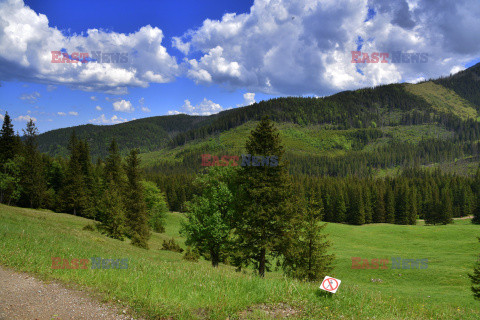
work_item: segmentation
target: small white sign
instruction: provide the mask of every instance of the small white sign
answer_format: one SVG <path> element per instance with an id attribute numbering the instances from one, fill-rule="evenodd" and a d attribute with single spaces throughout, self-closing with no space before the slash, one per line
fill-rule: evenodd
<path id="1" fill-rule="evenodd" d="M 322 282 L 320 289 L 333 293 L 335 293 L 337 290 L 341 282 L 341 280 L 326 276 Z"/>

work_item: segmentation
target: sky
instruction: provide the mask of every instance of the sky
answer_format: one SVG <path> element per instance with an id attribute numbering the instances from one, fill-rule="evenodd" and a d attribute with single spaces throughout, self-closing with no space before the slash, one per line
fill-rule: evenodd
<path id="1" fill-rule="evenodd" d="M 480 0 L 263 0 L 247 1 L 233 0 L 159 1 L 149 0 L 121 1 L 101 0 L 64 3 L 50 0 L 0 0 L 0 121 L 7 110 L 14 121 L 15 129 L 19 131 L 30 118 L 34 120 L 40 132 L 84 124 L 109 125 L 146 117 L 184 113 L 194 115 L 208 115 L 281 96 L 326 96 L 340 91 L 400 82 L 417 82 L 455 73 L 480 62 Z"/>

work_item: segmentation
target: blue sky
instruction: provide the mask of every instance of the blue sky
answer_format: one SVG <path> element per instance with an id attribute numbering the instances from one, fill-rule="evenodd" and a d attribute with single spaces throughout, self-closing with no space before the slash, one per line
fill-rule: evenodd
<path id="1" fill-rule="evenodd" d="M 457 72 L 480 61 L 480 45 L 476 36 L 480 30 L 479 6 L 469 0 L 454 2 L 442 1 L 442 7 L 423 0 L 401 0 L 393 1 L 373 0 L 315 1 L 311 0 L 203 1 L 85 1 L 67 4 L 48 0 L 36 1 L 0 0 L 0 103 L 0 114 L 8 111 L 14 120 L 15 129 L 20 130 L 31 117 L 42 132 L 58 128 L 89 123 L 100 124 L 113 124 L 145 117 L 182 113 L 206 115 L 280 96 L 325 96 L 339 91 L 403 81 L 413 82 Z M 421 64 L 353 64 L 350 55 L 355 49 L 366 53 L 394 51 L 428 53 L 429 62 Z M 93 51 L 127 53 L 128 61 L 124 63 L 92 62 L 84 63 L 52 63 L 52 52 L 66 49 L 68 53 L 86 52 L 91 55 Z"/>

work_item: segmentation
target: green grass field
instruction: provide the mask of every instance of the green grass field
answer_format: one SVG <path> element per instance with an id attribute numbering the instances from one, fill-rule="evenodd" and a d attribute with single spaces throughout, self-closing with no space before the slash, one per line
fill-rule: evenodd
<path id="1" fill-rule="evenodd" d="M 177 213 L 168 213 L 166 234 L 153 233 L 148 251 L 131 246 L 128 241 L 123 242 L 105 237 L 97 232 L 81 229 L 92 221 L 70 215 L 0 205 L 0 264 L 34 274 L 43 279 L 56 279 L 74 286 L 87 287 L 102 296 L 105 301 L 121 301 L 149 319 L 266 319 L 291 307 L 298 319 L 480 319 L 480 302 L 473 300 L 467 276 L 480 252 L 480 245 L 476 238 L 480 233 L 480 226 L 473 225 L 467 220 L 457 220 L 453 226 L 402 226 L 382 224 L 359 226 L 329 224 L 327 228 L 336 258 L 336 268 L 331 275 L 343 281 L 335 295 L 318 290 L 319 283 L 304 283 L 284 278 L 280 272 L 268 273 L 265 279 L 259 279 L 250 271 L 238 273 L 231 267 L 222 265 L 214 270 L 207 261 L 191 262 L 184 261 L 181 254 L 160 250 L 162 240 L 173 237 L 184 244 L 178 232 L 182 215 Z M 63 270 L 51 269 L 52 257 L 88 259 L 94 256 L 105 258 L 129 258 L 129 267 L 125 270 L 78 269 Z M 428 259 L 428 269 L 389 269 L 369 270 L 352 269 L 351 257 L 390 259 L 395 256 L 412 259 Z M 371 282 L 372 277 L 383 282 Z"/>

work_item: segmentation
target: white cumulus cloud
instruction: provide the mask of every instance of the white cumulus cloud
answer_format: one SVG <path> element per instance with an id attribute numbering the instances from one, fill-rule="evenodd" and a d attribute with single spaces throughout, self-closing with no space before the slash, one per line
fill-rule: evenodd
<path id="1" fill-rule="evenodd" d="M 104 115 L 106 114 L 103 114 L 97 118 L 95 118 L 88 121 L 95 124 L 115 124 L 125 122 L 128 120 L 123 118 L 116 116 L 118 115 L 113 115 L 112 117 L 108 118 Z"/>
<path id="2" fill-rule="evenodd" d="M 132 106 L 131 102 L 130 101 L 122 100 L 121 101 L 117 101 L 113 103 L 113 106 L 115 111 L 124 112 L 132 112 L 135 110 Z"/>
<path id="3" fill-rule="evenodd" d="M 103 109 L 101 107 L 97 105 L 96 108 L 97 111 L 101 111 Z"/>
<path id="4" fill-rule="evenodd" d="M 175 110 L 167 111 L 169 115 L 179 114 L 183 113 L 191 115 L 209 115 L 217 113 L 224 110 L 220 105 L 204 98 L 203 101 L 196 105 L 192 105 L 188 99 L 185 100 L 183 105 L 180 108 L 180 110 Z"/>
<path id="5" fill-rule="evenodd" d="M 74 116 L 78 116 L 78 112 L 72 111 L 70 111 L 69 114 L 70 115 Z"/>
<path id="6" fill-rule="evenodd" d="M 248 92 L 242 95 L 244 100 L 242 104 L 237 104 L 237 107 L 246 106 L 254 104 L 256 102 L 255 99 L 255 93 L 252 93 Z"/>
<path id="7" fill-rule="evenodd" d="M 173 81 L 179 73 L 179 67 L 175 58 L 169 55 L 162 43 L 164 36 L 161 29 L 147 25 L 130 34 L 111 32 L 95 29 L 88 29 L 85 33 L 66 36 L 58 29 L 49 25 L 49 20 L 47 16 L 36 12 L 29 7 L 21 0 L 0 1 L 0 60 L 2 64 L 0 71 L 0 78 L 4 80 L 20 80 L 58 85 L 62 84 L 76 89 L 117 94 L 126 93 L 127 87 L 148 87 L 150 83 L 155 82 L 163 83 Z M 88 53 L 91 58 L 94 52 L 125 54 L 126 61 L 113 62 L 61 63 L 52 63 L 52 59 L 58 60 L 53 51 L 60 51 L 65 48 L 69 55 L 76 53 Z"/>
<path id="8" fill-rule="evenodd" d="M 38 120 L 34 117 L 29 116 L 31 115 L 21 115 L 16 118 L 14 118 L 15 121 L 19 121 L 28 122 L 31 120 L 33 120 L 35 122 Z"/>
<path id="9" fill-rule="evenodd" d="M 223 85 L 229 88 L 276 94 L 311 95 L 323 96 L 337 91 L 421 78 L 427 79 L 449 74 L 450 70 L 457 71 L 458 67 L 480 56 L 480 42 L 478 36 L 480 29 L 480 7 L 477 0 L 440 1 L 424 0 L 327 0 L 323 1 L 303 0 L 256 0 L 248 13 L 241 14 L 227 13 L 219 20 L 206 19 L 200 27 L 173 39 L 172 45 L 185 54 L 186 75 L 197 83 Z M 352 63 L 351 51 L 356 51 L 359 44 L 359 39 L 363 39 L 361 52 L 383 52 L 392 53 L 396 51 L 428 54 L 428 61 L 424 63 L 374 63 L 362 64 Z M 370 20 L 366 21 L 369 7 L 376 13 Z"/>

